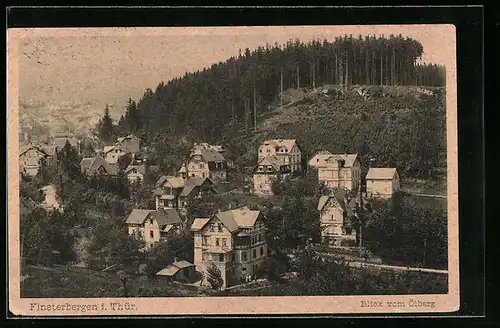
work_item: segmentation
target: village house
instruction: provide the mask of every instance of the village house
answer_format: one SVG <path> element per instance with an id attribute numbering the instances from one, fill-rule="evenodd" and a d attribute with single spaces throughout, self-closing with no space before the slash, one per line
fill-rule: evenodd
<path id="1" fill-rule="evenodd" d="M 194 177 L 187 177 L 184 175 L 179 176 L 164 176 L 160 177 L 156 184 L 154 192 L 155 198 L 156 208 L 174 208 L 185 209 L 186 207 L 193 198 L 200 198 L 205 194 L 212 194 L 216 193 L 213 182 L 210 178 Z"/>
<path id="2" fill-rule="evenodd" d="M 36 176 L 40 165 L 40 161 L 43 159 L 48 159 L 50 156 L 44 149 L 35 145 L 31 144 L 24 147 L 20 150 L 19 157 L 19 164 L 20 172 L 32 176 Z"/>
<path id="3" fill-rule="evenodd" d="M 259 146 L 258 151 L 258 161 L 261 161 L 263 158 L 275 156 L 277 158 L 283 163 L 289 165 L 292 172 L 300 171 L 302 168 L 302 156 L 301 151 L 295 139 L 276 139 L 274 140 L 266 140 Z"/>
<path id="4" fill-rule="evenodd" d="M 255 167 L 253 173 L 253 180 L 254 192 L 258 194 L 272 194 L 272 186 L 273 182 L 280 178 L 283 179 L 290 175 L 291 171 L 290 165 L 285 163 L 279 159 L 275 156 L 269 156 L 261 159 Z"/>
<path id="5" fill-rule="evenodd" d="M 377 197 L 390 198 L 393 194 L 401 190 L 400 184 L 400 180 L 399 175 L 396 168 L 370 168 L 366 176 L 366 181 L 367 195 L 370 197 Z"/>
<path id="6" fill-rule="evenodd" d="M 361 181 L 361 165 L 357 154 L 333 154 L 324 160 L 324 164 L 320 166 L 317 166 L 318 170 L 318 181 L 324 183 L 327 188 L 341 188 L 349 190 L 356 190 L 360 187 Z"/>
<path id="7" fill-rule="evenodd" d="M 148 168 L 146 162 L 138 162 L 134 160 L 132 160 L 131 165 L 130 163 L 124 171 L 124 172 L 126 176 L 130 183 L 134 183 L 138 181 L 142 181 L 143 183 Z"/>
<path id="8" fill-rule="evenodd" d="M 218 151 L 210 147 L 206 147 L 202 144 L 196 144 L 191 151 L 187 164 L 187 173 L 189 177 L 194 177 L 211 178 L 215 180 L 225 180 L 227 176 L 227 171 L 228 167 L 227 162 L 222 154 Z"/>
<path id="9" fill-rule="evenodd" d="M 308 165 L 309 167 L 317 170 L 320 167 L 324 167 L 328 165 L 326 161 L 326 160 L 332 156 L 333 156 L 333 154 L 327 150 L 323 150 L 318 152 L 308 161 Z"/>
<path id="10" fill-rule="evenodd" d="M 348 200 L 346 194 L 341 190 L 336 190 L 336 191 L 327 196 L 321 196 L 318 203 L 318 211 L 320 214 L 321 240 L 325 244 L 337 246 L 356 246 L 356 230 L 352 225 L 357 220 L 355 211 L 356 203 L 356 198 Z"/>
<path id="11" fill-rule="evenodd" d="M 139 209 L 133 209 L 126 220 L 125 223 L 128 229 L 128 233 L 140 239 L 145 241 L 145 248 L 148 249 L 152 248 L 157 243 L 164 240 L 168 234 L 168 233 L 177 232 L 181 226 L 182 220 L 176 209 L 161 209 L 157 210 Z"/>
<path id="12" fill-rule="evenodd" d="M 119 137 L 115 145 L 120 147 L 126 153 L 130 153 L 133 155 L 140 152 L 141 148 L 140 147 L 140 139 L 137 137 L 133 135 L 129 135 L 125 137 Z"/>
<path id="13" fill-rule="evenodd" d="M 80 141 L 72 134 L 68 132 L 58 132 L 54 134 L 53 139 L 53 144 L 55 148 L 55 151 L 58 151 L 62 149 L 65 145 L 67 141 L 69 142 L 71 146 L 75 148 L 77 152 L 80 152 Z"/>
<path id="14" fill-rule="evenodd" d="M 248 276 L 253 276 L 267 256 L 266 230 L 263 215 L 260 211 L 250 210 L 247 206 L 236 209 L 218 213 L 209 218 L 196 218 L 191 227 L 194 237 L 194 262 L 196 270 L 205 274 L 209 264 L 214 263 L 220 270 L 225 287 L 237 284 L 245 280 Z"/>
<path id="15" fill-rule="evenodd" d="M 107 163 L 101 156 L 98 155 L 92 158 L 83 158 L 80 164 L 81 172 L 87 176 L 91 176 L 96 174 L 109 175 L 113 176 L 118 174 L 118 166 Z"/>
<path id="16" fill-rule="evenodd" d="M 175 261 L 170 265 L 156 273 L 156 276 L 169 282 L 174 281 L 181 281 L 185 280 L 189 281 L 196 277 L 195 265 L 185 260 Z"/>
<path id="17" fill-rule="evenodd" d="M 103 154 L 106 161 L 110 164 L 117 164 L 120 157 L 124 156 L 127 153 L 123 147 L 117 145 L 114 145 L 110 146 L 105 146 L 103 150 Z"/>

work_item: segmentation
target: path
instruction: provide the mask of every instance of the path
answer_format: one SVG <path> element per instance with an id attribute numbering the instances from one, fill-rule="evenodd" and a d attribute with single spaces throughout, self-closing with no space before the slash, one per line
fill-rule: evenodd
<path id="1" fill-rule="evenodd" d="M 412 195 L 421 197 L 438 198 L 446 199 L 448 197 L 444 195 L 429 194 L 413 193 L 411 193 Z"/>
<path id="2" fill-rule="evenodd" d="M 423 268 L 404 266 L 400 266 L 380 264 L 375 263 L 371 262 L 349 261 L 347 260 L 349 266 L 358 268 L 367 267 L 373 267 L 381 269 L 386 269 L 400 271 L 426 272 L 431 273 L 444 274 L 448 274 L 448 270 L 442 270 L 427 268 Z M 336 258 L 340 257 L 331 254 L 325 253 L 316 253 L 321 256 L 326 256 Z"/>

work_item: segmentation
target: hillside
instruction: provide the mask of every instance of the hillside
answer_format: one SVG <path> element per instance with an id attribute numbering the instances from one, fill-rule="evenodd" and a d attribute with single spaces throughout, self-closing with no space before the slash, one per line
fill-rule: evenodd
<path id="1" fill-rule="evenodd" d="M 255 155 L 258 146 L 264 139 L 283 138 L 296 138 L 306 154 L 306 158 L 310 158 L 317 151 L 325 149 L 335 153 L 356 152 L 360 154 L 362 160 L 366 165 L 371 158 L 373 166 L 396 166 L 406 175 L 428 178 L 431 169 L 446 166 L 446 147 L 445 96 L 444 89 L 432 87 L 391 87 L 354 86 L 346 90 L 337 86 L 323 86 L 314 90 L 300 89 L 289 89 L 284 94 L 283 107 L 276 101 L 270 105 L 270 111 L 257 117 L 257 132 L 246 132 L 242 127 L 226 138 L 230 149 L 248 161 Z"/>

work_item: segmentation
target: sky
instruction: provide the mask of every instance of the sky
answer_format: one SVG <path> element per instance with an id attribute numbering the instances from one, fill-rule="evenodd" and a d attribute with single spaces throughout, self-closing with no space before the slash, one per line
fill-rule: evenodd
<path id="1" fill-rule="evenodd" d="M 107 104 L 123 108 L 128 98 L 138 100 L 146 88 L 155 89 L 159 82 L 168 80 L 209 66 L 237 55 L 239 51 L 248 48 L 252 49 L 274 43 L 282 44 L 291 39 L 298 39 L 305 42 L 315 39 L 331 39 L 345 34 L 386 36 L 399 34 L 418 40 L 424 47 L 423 61 L 430 63 L 446 64 L 454 50 L 452 40 L 443 31 L 450 32 L 450 26 L 441 25 L 371 26 L 361 26 L 260 27 L 174 28 L 42 29 L 20 30 L 19 47 L 19 97 L 22 102 L 63 103 L 90 103 L 103 108 Z"/>

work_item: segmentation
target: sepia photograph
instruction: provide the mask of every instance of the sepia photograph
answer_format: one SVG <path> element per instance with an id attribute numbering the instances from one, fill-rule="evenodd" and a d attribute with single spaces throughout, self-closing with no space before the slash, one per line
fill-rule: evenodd
<path id="1" fill-rule="evenodd" d="M 452 312 L 459 307 L 458 264 L 458 197 L 455 30 L 453 25 L 309 26 L 8 29 L 8 177 L 9 181 L 8 216 L 10 310 L 16 314 L 31 315 L 298 313 L 363 313 Z"/>

